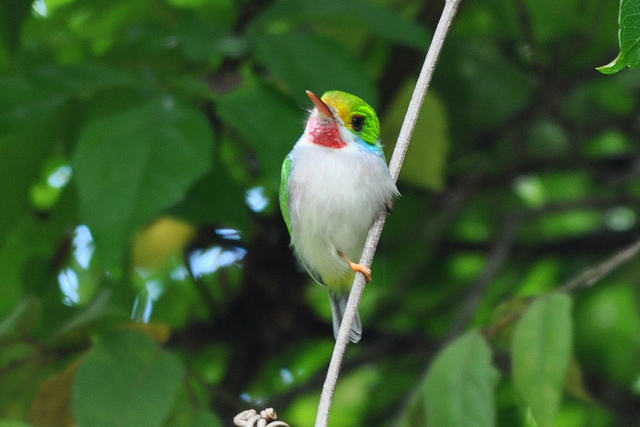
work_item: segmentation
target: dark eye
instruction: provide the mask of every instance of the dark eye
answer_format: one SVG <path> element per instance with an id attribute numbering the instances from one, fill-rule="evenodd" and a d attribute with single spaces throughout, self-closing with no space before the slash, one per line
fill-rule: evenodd
<path id="1" fill-rule="evenodd" d="M 365 121 L 365 117 L 361 115 L 354 115 L 352 118 L 351 122 L 352 128 L 356 131 L 361 131 L 363 128 Z"/>

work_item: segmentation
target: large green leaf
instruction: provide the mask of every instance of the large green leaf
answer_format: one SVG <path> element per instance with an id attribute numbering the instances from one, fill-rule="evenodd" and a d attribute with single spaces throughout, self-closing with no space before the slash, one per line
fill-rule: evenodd
<path id="1" fill-rule="evenodd" d="M 221 165 L 215 167 L 195 183 L 188 193 L 183 201 L 171 209 L 171 213 L 184 219 L 193 224 L 200 225 L 208 225 L 212 224 L 232 226 L 242 230 L 247 230 L 251 224 L 250 212 L 245 200 L 245 189 L 234 178 L 230 176 L 225 167 Z"/>
<path id="2" fill-rule="evenodd" d="M 211 162 L 212 131 L 205 117 L 201 112 L 170 97 L 158 97 L 132 108 L 89 122 L 81 133 L 73 162 L 79 196 L 81 218 L 91 229 L 98 247 L 109 264 L 119 261 L 132 233 L 160 212 L 181 200 L 192 184 L 209 169 Z"/>
<path id="3" fill-rule="evenodd" d="M 30 201 L 30 189 L 42 177 L 42 167 L 60 144 L 62 129 L 61 113 L 49 111 L 40 116 L 25 106 L 23 119 L 16 119 L 9 127 L 4 127 L 2 121 L 4 109 L 0 108 L 0 129 L 9 130 L 15 123 L 15 133 L 8 135 L 0 133 L 0 180 L 2 187 L 0 194 L 0 269 L 2 273 L 2 298 L 0 298 L 0 316 L 16 304 L 24 293 L 26 283 L 22 273 L 38 270 L 34 265 L 29 264 L 34 256 L 51 256 L 68 223 L 73 221 L 73 205 L 63 206 L 53 211 L 60 211 L 60 216 L 56 213 L 45 220 L 36 216 L 35 208 Z M 50 274 L 50 266 L 45 270 Z"/>
<path id="4" fill-rule="evenodd" d="M 530 22 L 529 24 L 532 35 L 538 43 L 548 43 L 554 40 L 562 40 L 562 37 L 566 37 L 584 27 L 589 28 L 593 34 L 593 9 L 597 2 L 586 2 L 579 0 L 548 1 L 532 0 L 525 0 L 523 4 L 526 8 Z"/>
<path id="5" fill-rule="evenodd" d="M 312 21 L 324 24 L 331 23 L 332 19 L 337 21 L 336 25 L 343 27 L 347 24 L 349 28 L 364 28 L 377 36 L 390 41 L 408 45 L 420 49 L 426 49 L 428 45 L 428 38 L 426 30 L 411 22 L 395 11 L 372 3 L 359 0 L 328 0 L 324 1 L 304 0 L 286 0 L 276 2 L 259 17 L 253 25 L 255 30 L 259 33 L 263 32 L 267 27 L 280 28 L 286 23 L 296 23 Z M 299 58 L 309 59 L 313 53 L 307 52 Z"/>
<path id="6" fill-rule="evenodd" d="M 618 23 L 619 25 L 619 41 L 620 53 L 610 64 L 596 68 L 601 72 L 605 74 L 613 74 L 627 67 L 634 68 L 640 67 L 640 0 L 620 0 L 620 6 Z"/>
<path id="7" fill-rule="evenodd" d="M 530 75 L 524 72 L 522 68 L 516 66 L 494 44 L 476 41 L 453 39 L 447 41 L 440 60 L 438 70 L 434 75 L 433 85 L 447 105 L 449 113 L 456 119 L 451 124 L 452 132 L 465 134 L 491 127 L 508 119 L 524 108 L 532 101 L 534 93 L 534 83 Z"/>
<path id="8" fill-rule="evenodd" d="M 494 389 L 498 379 L 498 373 L 491 363 L 491 350 L 481 335 L 476 331 L 471 331 L 457 339 L 443 350 L 435 359 L 428 373 L 425 381 L 421 384 L 417 394 L 400 421 L 399 426 L 416 427 L 424 426 L 435 427 L 478 427 L 485 426 L 490 427 L 495 425 Z"/>
<path id="9" fill-rule="evenodd" d="M 26 336 L 34 330 L 41 318 L 41 305 L 39 301 L 34 299 L 27 299 L 16 306 L 14 310 L 5 318 L 0 321 L 0 342 L 19 336 Z"/>
<path id="10" fill-rule="evenodd" d="M 580 364 L 588 371 L 597 372 L 599 376 L 608 378 L 631 389 L 637 386 L 637 380 L 640 376 L 640 339 L 640 307 L 638 303 L 639 291 L 635 281 L 638 273 L 637 261 L 628 271 L 626 280 L 613 281 L 608 284 L 603 283 L 589 291 L 576 302 L 575 327 L 576 354 L 581 355 Z"/>
<path id="11" fill-rule="evenodd" d="M 52 5 L 48 22 L 56 28 L 68 29 L 74 37 L 80 40 L 90 49 L 92 54 L 97 55 L 103 54 L 115 46 L 118 40 L 130 45 L 125 47 L 121 44 L 121 52 L 113 51 L 125 58 L 136 56 L 139 61 L 141 55 L 148 52 L 144 43 L 149 41 L 147 29 L 154 21 L 158 22 L 161 14 L 166 13 L 166 8 L 163 2 L 151 3 L 144 0 L 114 1 L 106 0 L 76 0 L 58 5 Z M 132 43 L 143 49 L 132 52 L 128 52 L 126 48 L 130 48 Z M 75 23 L 81 21 L 81 25 Z M 64 50 L 64 47 L 57 49 Z"/>
<path id="12" fill-rule="evenodd" d="M 104 292 L 97 296 L 91 304 L 84 309 L 65 321 L 56 331 L 52 333 L 49 342 L 50 346 L 56 346 L 61 347 L 86 340 L 88 333 L 97 323 L 107 318 L 126 318 L 125 313 L 121 312 L 109 305 L 110 301 L 110 296 L 109 292 Z"/>
<path id="13" fill-rule="evenodd" d="M 276 35 L 260 34 L 254 40 L 257 57 L 273 74 L 281 83 L 290 88 L 294 96 L 298 96 L 306 90 L 311 90 L 321 95 L 324 91 L 337 89 L 353 93 L 361 97 L 374 106 L 377 104 L 377 94 L 371 77 L 361 62 L 341 45 L 326 38 L 310 35 L 290 33 Z"/>
<path id="14" fill-rule="evenodd" d="M 427 96 L 419 116 L 409 148 L 400 173 L 400 181 L 428 189 L 439 190 L 444 187 L 445 169 L 449 144 L 447 117 L 441 100 L 431 92 Z M 412 79 L 406 83 L 389 108 L 389 112 L 384 119 L 382 131 L 384 144 L 389 147 L 386 151 L 389 156 L 399 133 L 415 86 L 416 81 Z"/>
<path id="15" fill-rule="evenodd" d="M 217 416 L 212 413 L 205 410 L 202 410 L 197 413 L 195 417 L 192 421 L 190 427 L 222 427 L 223 425 Z"/>
<path id="16" fill-rule="evenodd" d="M 547 297 L 542 297 L 533 302 L 516 326 L 512 343 L 513 373 L 516 388 L 530 409 L 538 425 L 542 427 L 552 426 L 560 404 L 564 382 L 572 348 L 571 298 L 564 294 L 555 294 Z"/>
<path id="17" fill-rule="evenodd" d="M 50 65 L 41 67 L 34 75 L 34 80 L 74 95 L 86 98 L 93 94 L 96 90 L 107 89 L 119 86 L 133 86 L 139 83 L 135 78 L 133 74 L 127 72 L 104 64 L 91 62 L 86 62 L 70 65 Z"/>
<path id="18" fill-rule="evenodd" d="M 261 181 L 271 194 L 277 194 L 279 184 L 281 164 L 286 154 L 293 146 L 303 131 L 303 111 L 273 90 L 248 78 L 244 85 L 234 91 L 219 98 L 217 104 L 217 111 L 222 120 L 235 129 L 257 152 L 260 162 Z"/>
<path id="19" fill-rule="evenodd" d="M 22 245 L 20 239 L 27 234 L 34 234 L 40 243 L 44 241 L 41 235 L 42 229 L 47 227 L 50 222 L 38 221 L 32 216 L 35 210 L 30 199 L 30 192 L 35 184 L 42 178 L 43 167 L 56 151 L 61 148 L 71 125 L 65 121 L 66 106 L 70 98 L 69 92 L 58 84 L 41 78 L 0 77 L 0 158 L 0 180 L 3 184 L 0 196 L 0 265 L 11 266 L 4 269 L 4 297 L 0 303 L 0 313 L 6 301 L 11 301 L 12 284 L 21 284 L 13 279 L 23 265 L 17 259 L 25 259 L 35 252 L 34 247 L 38 246 L 31 239 L 29 245 Z M 33 222 L 39 228 L 37 232 L 34 228 Z"/>
<path id="20" fill-rule="evenodd" d="M 49 82 L 36 79 L 31 80 L 14 77 L 0 77 L 0 113 L 0 128 L 4 134 L 25 132 L 32 131 L 35 125 L 54 115 L 64 104 L 69 98 L 68 92 Z"/>
<path id="21" fill-rule="evenodd" d="M 0 427 L 32 427 L 32 424 L 31 424 L 17 420 L 5 419 L 0 419 Z"/>
<path id="22" fill-rule="evenodd" d="M 176 34 L 180 48 L 184 53 L 185 57 L 190 61 L 206 63 L 215 61 L 222 58 L 222 41 L 224 34 L 224 30 L 207 19 L 200 14 L 184 11 L 182 14 Z"/>
<path id="23" fill-rule="evenodd" d="M 77 371 L 72 400 L 72 406 L 78 425 L 95 426 L 136 426 L 160 426 L 170 412 L 179 389 L 183 374 L 183 368 L 179 360 L 174 356 L 161 350 L 159 346 L 147 334 L 130 330 L 120 330 L 119 332 L 103 337 L 88 354 Z"/>
<path id="24" fill-rule="evenodd" d="M 5 41 L 10 50 L 16 50 L 19 44 L 23 25 L 25 20 L 29 17 L 29 13 L 33 2 L 28 0 L 3 0 L 0 4 L 0 35 Z"/>
<path id="25" fill-rule="evenodd" d="M 0 193 L 0 239 L 0 244 L 4 244 L 6 238 L 15 231 L 16 224 L 20 222 L 30 213 L 29 192 L 30 186 L 39 179 L 41 172 L 41 167 L 55 147 L 55 142 L 46 138 L 57 131 L 50 127 L 48 136 L 46 124 L 35 126 L 22 134 L 11 137 L 0 136 L 0 181 L 4 184 Z"/>

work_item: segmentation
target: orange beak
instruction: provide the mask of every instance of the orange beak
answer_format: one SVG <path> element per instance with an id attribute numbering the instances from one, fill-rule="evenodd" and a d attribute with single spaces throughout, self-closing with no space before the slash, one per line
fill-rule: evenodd
<path id="1" fill-rule="evenodd" d="M 333 113 L 329 107 L 315 94 L 308 90 L 306 92 L 309 97 L 312 101 L 319 112 L 328 118 L 332 118 L 333 119 L 335 118 Z"/>

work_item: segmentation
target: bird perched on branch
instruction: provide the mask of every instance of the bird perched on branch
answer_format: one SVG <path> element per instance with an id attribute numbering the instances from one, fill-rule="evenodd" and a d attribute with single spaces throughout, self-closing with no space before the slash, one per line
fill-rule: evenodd
<path id="1" fill-rule="evenodd" d="M 374 109 L 357 96 L 339 91 L 327 92 L 320 98 L 312 92 L 306 91 L 314 105 L 307 122 L 304 132 L 283 162 L 280 189 L 280 206 L 291 237 L 291 243 L 298 259 L 314 280 L 328 288 L 332 312 L 334 337 L 336 338 L 344 315 L 350 289 L 356 272 L 362 273 L 367 281 L 371 281 L 371 270 L 366 266 L 358 263 L 369 228 L 379 213 L 391 206 L 391 200 L 398 192 L 385 160 L 380 141 L 380 124 Z M 362 325 L 358 314 L 351 325 L 350 340 L 357 343 L 361 338 Z"/>

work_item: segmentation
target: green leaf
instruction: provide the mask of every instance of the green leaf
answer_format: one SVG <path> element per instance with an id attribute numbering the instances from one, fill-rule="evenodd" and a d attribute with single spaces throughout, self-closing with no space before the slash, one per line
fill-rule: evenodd
<path id="1" fill-rule="evenodd" d="M 165 352 L 146 334 L 130 330 L 121 330 L 116 333 L 103 337 L 88 354 L 76 373 L 76 381 L 73 392 L 72 405 L 77 424 L 91 426 L 160 426 L 169 414 L 179 390 L 184 372 L 180 362 L 175 356 Z"/>
<path id="2" fill-rule="evenodd" d="M 28 18 L 32 5 L 32 1 L 26 0 L 3 0 L 0 4 L 0 34 L 5 41 L 10 50 L 16 50 L 19 44 L 24 20 Z"/>
<path id="3" fill-rule="evenodd" d="M 495 422 L 495 415 L 493 391 L 498 378 L 497 370 L 491 364 L 491 350 L 480 334 L 476 331 L 471 331 L 456 340 L 441 352 L 432 365 L 426 380 L 426 405 L 428 425 L 433 426 L 493 426 Z"/>
<path id="4" fill-rule="evenodd" d="M 400 426 L 459 427 L 468 427 L 495 426 L 494 390 L 499 374 L 491 363 L 491 350 L 481 335 L 476 331 L 470 331 L 446 347 L 436 358 L 430 368 L 425 380 L 420 386 L 418 393 L 400 422 Z"/>
<path id="5" fill-rule="evenodd" d="M 65 322 L 62 326 L 53 333 L 48 344 L 52 346 L 68 346 L 73 343 L 86 341 L 90 330 L 93 327 L 99 322 L 109 317 L 115 317 L 124 314 L 109 305 L 111 296 L 109 292 L 105 291 L 95 298 L 90 305 Z"/>
<path id="6" fill-rule="evenodd" d="M 293 146 L 303 131 L 303 111 L 276 92 L 264 85 L 249 79 L 245 84 L 233 92 L 220 97 L 217 103 L 217 111 L 222 120 L 235 129 L 257 152 L 260 162 L 261 181 L 271 194 L 277 194 L 280 178 L 280 170 L 282 162 L 286 154 Z"/>
<path id="7" fill-rule="evenodd" d="M 15 122 L 21 130 L 10 136 L 0 133 L 0 180 L 3 184 L 0 196 L 0 269 L 3 273 L 2 280 L 2 296 L 0 300 L 0 316 L 7 314 L 20 302 L 27 286 L 23 273 L 38 271 L 51 277 L 51 262 L 45 270 L 30 264 L 34 256 L 45 256 L 50 260 L 56 246 L 70 222 L 74 222 L 73 205 L 56 206 L 47 221 L 43 221 L 35 216 L 34 208 L 30 203 L 29 197 L 31 185 L 39 180 L 42 172 L 42 166 L 57 147 L 63 123 L 59 118 L 63 115 L 55 115 L 47 120 L 29 120 L 30 113 L 26 113 L 24 121 L 19 120 Z M 46 297 L 40 300 L 46 305 Z M 4 110 L 0 107 L 0 117 Z M 5 129 L 0 122 L 0 129 Z"/>
<path id="8" fill-rule="evenodd" d="M 639 290 L 633 278 L 638 276 L 638 266 L 636 262 L 629 267 L 627 275 L 629 279 L 613 280 L 595 287 L 580 298 L 575 310 L 575 330 L 576 354 L 580 356 L 580 362 L 586 371 L 597 372 L 600 376 L 608 378 L 631 389 L 637 389 L 640 367 L 637 362 L 640 358 L 640 307 L 638 303 Z"/>
<path id="9" fill-rule="evenodd" d="M 48 0 L 50 15 L 47 19 L 54 29 L 66 29 L 68 26 L 72 33 L 82 40 L 84 45 L 83 49 L 89 48 L 94 57 L 102 55 L 117 44 L 118 39 L 130 46 L 120 45 L 121 53 L 116 53 L 125 57 L 133 53 L 126 50 L 133 44 L 137 44 L 143 51 L 137 50 L 135 54 L 139 61 L 148 47 L 143 45 L 150 37 L 148 30 L 164 11 L 161 3 L 151 4 L 144 0 L 131 0 L 124 2 L 101 0 L 92 0 L 54 1 Z M 59 51 L 64 51 L 64 45 L 53 46 Z M 83 25 L 77 26 L 72 23 L 80 20 Z M 136 31 L 135 35 L 131 35 L 131 31 Z M 49 3 L 63 3 L 51 5 Z M 119 49 L 115 47 L 114 52 Z"/>
<path id="10" fill-rule="evenodd" d="M 73 163 L 78 188 L 81 218 L 91 229 L 97 245 L 108 264 L 119 261 L 132 233 L 152 218 L 182 199 L 192 184 L 209 169 L 211 162 L 212 131 L 207 120 L 201 112 L 170 97 L 152 99 L 141 105 L 89 122 L 81 133 Z"/>
<path id="11" fill-rule="evenodd" d="M 223 166 L 219 165 L 204 176 L 190 189 L 183 201 L 171 209 L 171 214 L 178 216 L 195 225 L 206 225 L 215 224 L 232 226 L 242 230 L 249 229 L 251 222 L 250 211 L 244 199 L 245 189 L 232 178 Z"/>
<path id="12" fill-rule="evenodd" d="M 533 416 L 540 427 L 552 426 L 559 408 L 562 392 L 572 348 L 571 298 L 564 294 L 555 294 L 550 296 L 538 298 L 529 308 L 516 325 L 512 343 L 513 373 L 516 388 L 525 402 L 530 408 Z"/>
<path id="13" fill-rule="evenodd" d="M 40 321 L 41 307 L 40 302 L 34 299 L 30 299 L 24 301 L 20 304 L 4 319 L 0 323 L 0 342 L 6 339 L 11 338 L 17 335 L 23 335 L 31 332 Z"/>
<path id="14" fill-rule="evenodd" d="M 0 77 L 0 103 L 3 107 L 0 111 L 0 127 L 4 132 L 13 133 L 32 131 L 35 124 L 39 124 L 45 119 L 52 117 L 55 113 L 59 112 L 64 104 L 69 98 L 68 93 L 50 82 L 35 79 L 31 80 L 13 77 Z"/>
<path id="15" fill-rule="evenodd" d="M 0 135 L 0 180 L 3 184 L 0 194 L 0 244 L 4 245 L 9 235 L 16 233 L 16 225 L 24 220 L 32 211 L 29 201 L 29 193 L 31 185 L 38 180 L 42 172 L 41 168 L 55 147 L 57 129 L 53 126 L 47 126 L 47 123 L 33 123 L 29 117 L 31 113 L 25 113 L 25 118 L 15 122 L 17 127 L 22 127 L 24 131 L 12 136 Z M 0 107 L 0 128 L 7 129 L 2 122 L 3 111 Z M 0 95 L 0 105 L 7 105 L 2 103 L 2 95 Z M 2 89 L 0 84 L 0 94 Z"/>
<path id="16" fill-rule="evenodd" d="M 90 92 L 107 89 L 118 86 L 134 86 L 137 82 L 135 77 L 131 74 L 122 70 L 99 63 L 87 62 L 71 65 L 51 65 L 40 68 L 35 75 L 35 80 L 40 81 L 54 87 L 58 87 L 67 93 L 87 98 Z"/>
<path id="17" fill-rule="evenodd" d="M 352 28 L 364 28 L 376 36 L 390 41 L 407 45 L 420 49 L 425 49 L 429 46 L 427 32 L 422 28 L 404 17 L 394 10 L 371 3 L 358 0 L 328 0 L 324 1 L 304 0 L 286 0 L 275 3 L 260 16 L 253 24 L 253 30 L 258 33 L 263 33 L 266 28 L 276 29 L 285 26 L 287 22 L 305 23 L 310 20 L 325 25 L 334 21 L 336 25 L 344 28 L 345 24 Z M 310 59 L 309 51 L 299 58 Z"/>
<path id="18" fill-rule="evenodd" d="M 0 420 L 0 427 L 32 427 L 32 424 L 31 424 L 17 420 L 1 419 Z"/>
<path id="19" fill-rule="evenodd" d="M 526 7 L 526 12 L 528 15 L 530 30 L 536 42 L 542 44 L 560 40 L 564 37 L 568 37 L 586 26 L 587 29 L 592 29 L 593 21 L 593 13 L 592 3 L 587 4 L 580 0 L 566 0 L 555 2 L 550 2 L 535 0 L 525 0 L 520 7 Z M 598 9 L 602 14 L 602 8 Z"/>
<path id="20" fill-rule="evenodd" d="M 223 425 L 217 416 L 210 412 L 205 410 L 200 410 L 202 411 L 198 411 L 191 423 L 189 427 L 222 427 Z"/>
<path id="21" fill-rule="evenodd" d="M 134 75 L 124 71 L 98 63 L 89 62 L 70 65 L 47 65 L 40 68 L 27 78 L 9 77 L 0 77 L 0 105 L 4 105 L 0 112 L 0 128 L 9 132 L 27 132 L 32 130 L 35 123 L 39 124 L 46 119 L 68 120 L 67 116 L 59 119 L 54 115 L 63 113 L 70 114 L 67 109 L 61 108 L 73 97 L 88 98 L 97 91 L 119 87 L 132 88 L 139 83 Z"/>
<path id="22" fill-rule="evenodd" d="M 449 144 L 447 117 L 442 103 L 436 95 L 429 93 L 426 98 L 418 119 L 408 151 L 400 173 L 399 179 L 406 183 L 428 189 L 440 190 L 444 187 L 445 169 Z M 401 127 L 416 81 L 411 78 L 396 96 L 383 123 L 382 133 L 387 155 L 390 156 Z"/>
<path id="23" fill-rule="evenodd" d="M 43 365 L 39 361 L 37 344 L 30 345 L 20 341 L 13 344 L 3 343 L 0 347 L 0 372 L 2 372 L 2 379 L 0 383 L 0 410 L 1 416 L 27 418 L 19 414 L 28 408 L 37 392 L 40 384 L 47 376 L 43 369 Z M 12 409 L 19 409 L 13 412 Z"/>
<path id="24" fill-rule="evenodd" d="M 489 128 L 510 118 L 524 108 L 533 100 L 534 88 L 531 76 L 515 65 L 493 44 L 485 42 L 452 39 L 447 41 L 447 48 L 443 50 L 438 66 L 439 72 L 434 75 L 434 84 L 443 101 L 447 104 L 447 110 L 455 113 L 456 122 L 451 124 L 452 133 L 471 133 L 475 130 Z"/>
<path id="25" fill-rule="evenodd" d="M 346 50 L 339 44 L 319 36 L 293 33 L 286 33 L 277 35 L 267 34 L 260 34 L 254 41 L 257 58 L 267 67 L 280 82 L 289 88 L 294 96 L 301 96 L 306 89 L 320 94 L 329 90 L 343 90 L 357 95 L 364 99 L 374 107 L 377 103 L 377 95 L 373 80 L 361 62 L 357 60 L 353 54 Z"/>
<path id="26" fill-rule="evenodd" d="M 634 68 L 640 67 L 640 0 L 620 0 L 620 6 L 618 23 L 619 25 L 619 41 L 620 53 L 611 63 L 597 68 L 597 70 L 605 74 L 613 74 L 627 67 Z"/>
<path id="27" fill-rule="evenodd" d="M 224 30 L 199 14 L 185 11 L 183 15 L 176 33 L 180 49 L 183 51 L 186 58 L 191 61 L 202 63 L 210 63 L 222 59 L 222 50 L 221 42 L 225 33 Z"/>

